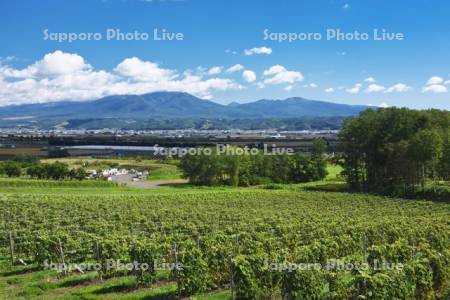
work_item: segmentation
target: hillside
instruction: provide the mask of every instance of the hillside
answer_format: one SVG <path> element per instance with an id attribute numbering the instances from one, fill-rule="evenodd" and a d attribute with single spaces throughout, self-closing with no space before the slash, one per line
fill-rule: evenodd
<path id="1" fill-rule="evenodd" d="M 281 100 L 260 100 L 255 102 L 240 104 L 234 102 L 230 105 L 223 105 L 207 100 L 201 99 L 186 93 L 174 92 L 156 92 L 142 95 L 120 95 L 110 96 L 91 101 L 68 101 L 48 103 L 17 105 L 0 107 L 0 125 L 4 127 L 30 124 L 41 126 L 48 123 L 54 124 L 68 121 L 70 123 L 76 120 L 79 125 L 81 120 L 96 119 L 95 125 L 104 123 L 97 120 L 115 119 L 114 123 L 124 125 L 119 121 L 126 119 L 144 121 L 142 120 L 209 119 L 215 120 L 222 119 L 228 120 L 239 119 L 266 119 L 271 118 L 278 119 L 314 117 L 342 117 L 356 115 L 368 107 L 362 106 L 341 104 L 303 99 L 298 97 Z"/>

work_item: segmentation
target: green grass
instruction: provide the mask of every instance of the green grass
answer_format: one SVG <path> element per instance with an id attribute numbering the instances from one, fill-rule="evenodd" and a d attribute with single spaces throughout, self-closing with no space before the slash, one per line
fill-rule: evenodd
<path id="1" fill-rule="evenodd" d="M 175 165 L 171 164 L 164 164 L 154 163 L 150 165 L 149 169 L 149 175 L 147 179 L 156 181 L 159 180 L 168 180 L 181 179 L 182 173 L 180 169 Z"/>
<path id="2" fill-rule="evenodd" d="M 144 287 L 138 287 L 134 278 L 130 276 L 111 278 L 100 281 L 96 272 L 78 275 L 72 275 L 58 279 L 55 271 L 33 271 L 34 266 L 19 266 L 11 267 L 9 261 L 5 256 L 0 259 L 0 299 L 58 299 L 62 300 L 89 299 L 119 299 L 123 300 L 152 299 L 175 299 L 176 289 L 176 284 L 172 282 L 167 282 L 167 274 L 160 276 L 159 281 L 150 286 Z M 203 300 L 217 300 L 228 299 L 229 292 L 225 291 L 220 292 L 196 296 L 192 299 Z"/>
<path id="3" fill-rule="evenodd" d="M 342 171 L 342 167 L 332 164 L 328 164 L 327 167 L 328 174 L 326 178 L 326 181 L 342 181 L 340 174 Z"/>

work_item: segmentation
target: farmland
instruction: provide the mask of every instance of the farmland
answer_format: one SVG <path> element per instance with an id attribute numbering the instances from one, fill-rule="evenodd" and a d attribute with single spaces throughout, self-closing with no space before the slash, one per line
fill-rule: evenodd
<path id="1" fill-rule="evenodd" d="M 43 163 L 53 163 L 57 161 L 59 162 L 66 163 L 71 168 L 81 167 L 83 164 L 87 165 L 85 169 L 105 169 L 114 166 L 121 168 L 133 168 L 141 170 L 147 170 L 151 173 L 147 180 L 169 180 L 181 178 L 181 172 L 172 162 L 164 162 L 160 160 L 150 159 L 141 159 L 137 158 L 119 159 L 115 158 L 107 159 L 97 159 L 89 157 L 82 157 L 78 158 L 68 158 L 46 159 L 42 160 Z"/>
<path id="2" fill-rule="evenodd" d="M 373 299 L 448 298 L 450 258 L 450 204 L 427 201 L 395 199 L 361 194 L 305 191 L 302 185 L 274 186 L 246 188 L 216 187 L 161 187 L 150 189 L 138 189 L 104 184 L 96 186 L 89 182 L 62 183 L 49 181 L 32 186 L 33 180 L 2 180 L 0 232 L 1 254 L 0 299 L 169 299 L 178 297 L 200 299 L 230 299 L 232 295 L 240 299 L 312 299 L 343 299 L 361 296 Z M 150 268 L 105 268 L 108 260 L 146 264 Z M 354 266 L 367 264 L 368 268 L 341 269 L 338 264 L 329 265 L 334 259 Z M 65 265 L 74 267 L 65 274 L 63 269 L 44 267 L 50 263 L 60 264 L 63 257 Z M 96 270 L 86 269 L 82 275 L 74 266 L 101 266 Z M 11 266 L 10 240 L 14 243 L 14 266 Z M 323 267 L 312 269 L 299 268 L 303 264 Z M 387 268 L 399 264 L 403 267 L 398 269 Z"/>

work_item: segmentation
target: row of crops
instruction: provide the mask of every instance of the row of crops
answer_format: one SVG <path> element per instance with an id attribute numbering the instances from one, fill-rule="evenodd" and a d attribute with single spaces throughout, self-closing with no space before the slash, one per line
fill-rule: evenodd
<path id="1" fill-rule="evenodd" d="M 372 299 L 415 299 L 442 298 L 448 296 L 450 272 L 450 205 L 429 202 L 397 200 L 361 195 L 252 189 L 244 190 L 158 195 L 117 196 L 113 195 L 0 195 L 0 241 L 4 257 L 13 250 L 13 260 L 45 266 L 51 264 L 94 266 L 101 277 L 134 275 L 138 284 L 146 285 L 154 282 L 162 271 L 169 273 L 170 279 L 177 283 L 179 295 L 184 296 L 219 289 L 229 289 L 237 299 L 268 299 L 276 297 L 287 299 L 344 299 L 362 296 Z M 132 264 L 132 267 L 120 268 L 110 262 Z"/>
<path id="2" fill-rule="evenodd" d="M 56 188 L 54 187 L 63 188 L 86 188 L 93 187 L 91 188 L 110 187 L 114 187 L 118 185 L 116 183 L 104 180 L 82 180 L 84 181 L 76 180 L 61 180 L 57 181 L 53 180 L 45 180 L 13 178 L 0 178 L 0 188 Z"/>

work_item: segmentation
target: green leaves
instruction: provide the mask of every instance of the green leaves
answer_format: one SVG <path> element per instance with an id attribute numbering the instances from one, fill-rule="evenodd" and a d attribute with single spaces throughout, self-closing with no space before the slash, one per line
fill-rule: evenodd
<path id="1" fill-rule="evenodd" d="M 450 238 L 448 234 L 449 204 L 420 201 L 408 201 L 358 194 L 307 192 L 295 192 L 283 190 L 254 189 L 205 190 L 195 189 L 183 192 L 126 195 L 68 193 L 54 194 L 0 194 L 0 246 L 7 247 L 9 230 L 13 232 L 16 260 L 42 264 L 46 259 L 58 263 L 60 259 L 55 248 L 56 242 L 61 239 L 66 263 L 102 263 L 104 276 L 134 275 L 137 284 L 148 285 L 161 278 L 179 282 L 181 292 L 186 296 L 214 289 L 229 289 L 233 277 L 235 295 L 241 299 L 257 299 L 284 296 L 288 299 L 345 299 L 349 298 L 374 299 L 424 299 L 443 296 L 449 288 L 450 252 Z M 326 269 L 326 262 L 333 259 L 357 264 L 368 263 L 371 268 L 364 270 Z M 105 268 L 109 259 L 126 263 L 148 264 L 145 269 L 134 268 L 123 271 Z M 286 264 L 321 263 L 322 269 L 280 269 L 269 267 Z M 376 259 L 379 264 L 402 263 L 404 270 L 374 269 Z M 178 245 L 177 259 L 182 264 L 175 278 L 173 247 L 174 242 Z M 365 235 L 367 244 L 367 261 L 363 259 L 362 240 Z M 100 252 L 93 246 L 97 240 Z"/>

